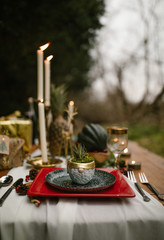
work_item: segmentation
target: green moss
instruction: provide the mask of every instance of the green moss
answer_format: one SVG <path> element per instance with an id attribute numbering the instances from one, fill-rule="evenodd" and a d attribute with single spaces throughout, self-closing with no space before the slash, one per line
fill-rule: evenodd
<path id="1" fill-rule="evenodd" d="M 94 161 L 94 158 L 90 156 L 86 156 L 82 159 L 74 158 L 72 160 L 73 162 L 82 163 L 88 163 Z"/>

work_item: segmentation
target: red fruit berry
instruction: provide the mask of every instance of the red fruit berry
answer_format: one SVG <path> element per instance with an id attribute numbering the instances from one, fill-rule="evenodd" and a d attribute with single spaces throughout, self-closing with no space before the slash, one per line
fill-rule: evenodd
<path id="1" fill-rule="evenodd" d="M 27 177 L 25 181 L 28 182 L 29 181 L 29 177 L 28 179 Z"/>
<path id="2" fill-rule="evenodd" d="M 107 153 L 107 149 L 104 149 L 103 152 L 106 153 Z"/>

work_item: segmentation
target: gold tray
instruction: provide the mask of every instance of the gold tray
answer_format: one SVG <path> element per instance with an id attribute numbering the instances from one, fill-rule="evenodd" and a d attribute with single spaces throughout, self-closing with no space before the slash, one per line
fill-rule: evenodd
<path id="1" fill-rule="evenodd" d="M 42 157 L 38 156 L 40 157 L 34 157 L 30 159 L 27 160 L 27 163 L 30 164 L 36 168 L 40 169 L 43 168 L 52 168 L 56 166 L 58 164 L 62 163 L 62 160 L 58 158 L 56 158 L 48 157 L 48 163 L 43 163 L 42 161 Z"/>

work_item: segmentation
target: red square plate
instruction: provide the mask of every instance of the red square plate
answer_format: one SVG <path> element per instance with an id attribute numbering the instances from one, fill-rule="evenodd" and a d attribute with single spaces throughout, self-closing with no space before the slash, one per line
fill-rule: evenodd
<path id="1" fill-rule="evenodd" d="M 27 193 L 28 196 L 50 197 L 135 197 L 135 193 L 134 192 L 128 184 L 119 170 L 115 169 L 106 169 L 108 168 L 103 169 L 101 168 L 102 171 L 104 171 L 108 172 L 112 174 L 116 177 L 116 181 L 114 185 L 104 190 L 97 192 L 82 193 L 78 192 L 67 192 L 61 191 L 51 186 L 45 181 L 45 176 L 50 172 L 58 169 L 60 168 L 44 168 L 39 171 L 39 172 L 33 182 Z"/>

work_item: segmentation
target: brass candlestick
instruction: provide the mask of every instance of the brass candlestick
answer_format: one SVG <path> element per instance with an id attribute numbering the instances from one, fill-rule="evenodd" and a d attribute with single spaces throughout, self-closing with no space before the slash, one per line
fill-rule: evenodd
<path id="1" fill-rule="evenodd" d="M 62 135 L 64 142 L 65 157 L 67 159 L 68 155 L 68 151 L 70 148 L 71 154 L 72 155 L 73 155 L 72 146 L 71 134 L 67 131 L 63 131 Z"/>
<path id="2" fill-rule="evenodd" d="M 73 126 L 74 122 L 74 116 L 78 114 L 77 109 L 78 108 L 74 108 L 74 111 L 71 115 L 68 109 L 67 107 L 65 110 L 66 113 L 67 111 L 68 117 L 68 127 L 70 134 L 73 134 L 73 132 L 70 132 L 71 127 L 70 129 L 71 123 Z"/>
<path id="3" fill-rule="evenodd" d="M 48 157 L 48 162 L 44 163 L 41 156 L 36 157 L 30 158 L 27 161 L 27 163 L 32 165 L 34 167 L 38 169 L 45 168 L 53 168 L 57 166 L 55 165 L 62 163 L 62 160 L 51 157 Z"/>

